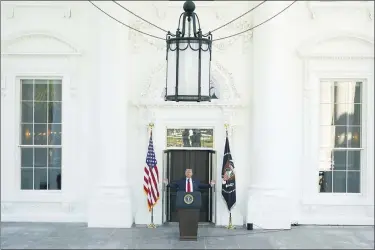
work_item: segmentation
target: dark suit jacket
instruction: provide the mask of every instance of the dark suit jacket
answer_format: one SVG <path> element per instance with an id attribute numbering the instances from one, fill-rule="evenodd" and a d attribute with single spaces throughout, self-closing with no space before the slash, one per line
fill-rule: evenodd
<path id="1" fill-rule="evenodd" d="M 166 186 L 177 190 L 178 191 L 182 191 L 186 192 L 186 177 L 183 178 L 179 180 L 175 181 L 173 181 Z M 211 185 L 209 184 L 202 183 L 198 180 L 192 178 L 193 191 L 199 191 L 202 189 L 206 189 L 211 188 Z"/>

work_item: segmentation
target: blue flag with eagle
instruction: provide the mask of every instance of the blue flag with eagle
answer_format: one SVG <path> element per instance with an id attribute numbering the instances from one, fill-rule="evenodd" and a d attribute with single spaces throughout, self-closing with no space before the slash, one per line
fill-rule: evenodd
<path id="1" fill-rule="evenodd" d="M 231 209 L 234 205 L 236 202 L 236 181 L 234 169 L 234 165 L 231 154 L 230 149 L 228 136 L 226 136 L 226 139 L 224 152 L 222 168 L 222 195 L 227 205 L 229 211 L 231 211 Z"/>

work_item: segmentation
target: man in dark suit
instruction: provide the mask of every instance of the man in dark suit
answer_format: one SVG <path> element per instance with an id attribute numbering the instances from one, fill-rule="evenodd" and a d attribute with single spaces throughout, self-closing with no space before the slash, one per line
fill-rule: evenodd
<path id="1" fill-rule="evenodd" d="M 193 174 L 192 169 L 186 169 L 185 172 L 185 177 L 179 180 L 168 183 L 168 179 L 164 179 L 164 183 L 168 185 L 166 186 L 175 189 L 178 191 L 182 191 L 189 192 L 199 191 L 201 189 L 207 189 L 212 187 L 215 183 L 212 179 L 209 184 L 201 183 L 199 180 L 191 178 Z"/>

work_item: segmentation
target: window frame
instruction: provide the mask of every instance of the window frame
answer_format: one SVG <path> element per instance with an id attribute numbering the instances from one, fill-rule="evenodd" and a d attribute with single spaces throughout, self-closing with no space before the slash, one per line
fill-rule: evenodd
<path id="1" fill-rule="evenodd" d="M 346 192 L 328 192 L 318 192 L 323 195 L 335 194 L 340 195 L 361 195 L 363 192 L 365 187 L 362 180 L 364 179 L 363 172 L 364 166 L 364 162 L 366 165 L 366 157 L 367 149 L 366 151 L 367 135 L 367 130 L 368 129 L 364 128 L 365 124 L 365 118 L 367 115 L 367 97 L 366 93 L 367 89 L 367 81 L 364 79 L 353 79 L 343 78 L 339 79 L 335 78 L 321 78 L 319 84 L 319 147 L 319 151 L 324 149 L 328 150 L 330 148 L 322 144 L 321 139 L 321 131 L 322 127 L 332 127 L 332 125 L 322 125 L 321 117 L 321 104 L 328 104 L 335 105 L 334 96 L 331 97 L 333 102 L 329 103 L 321 103 L 321 89 L 323 82 L 330 82 L 334 87 L 336 83 L 345 83 L 352 82 L 356 83 L 361 82 L 361 118 L 360 116 L 361 122 L 359 126 L 360 128 L 360 147 L 337 147 L 333 146 L 330 150 L 331 152 L 338 151 L 344 151 L 342 152 L 351 151 L 360 151 L 360 167 L 359 171 L 360 175 L 360 193 L 347 193 L 347 184 L 348 173 L 351 170 L 335 170 L 337 171 L 345 172 L 346 176 Z M 322 170 L 318 168 L 317 177 L 318 179 L 319 174 Z M 332 169 L 329 171 L 333 172 L 334 170 Z M 335 94 L 332 91 L 331 95 Z M 345 127 L 349 126 L 346 123 Z M 358 173 L 358 170 L 353 171 Z M 320 158 L 318 162 L 321 162 Z"/>
<path id="2" fill-rule="evenodd" d="M 15 178 L 14 188 L 20 195 L 21 200 L 30 200 L 34 201 L 39 200 L 45 200 L 47 195 L 49 201 L 53 200 L 52 196 L 56 198 L 56 200 L 60 200 L 62 198 L 56 197 L 56 195 L 60 196 L 63 192 L 64 188 L 64 178 L 62 178 L 61 183 L 61 190 L 45 190 L 31 189 L 29 190 L 21 189 L 21 148 L 24 147 L 32 148 L 49 147 L 48 145 L 42 145 L 38 146 L 32 145 L 22 145 L 21 142 L 21 96 L 21 88 L 22 80 L 60 80 L 62 88 L 62 97 L 61 102 L 62 106 L 61 115 L 62 136 L 64 137 L 65 123 L 65 94 L 66 90 L 65 90 L 68 80 L 66 76 L 59 74 L 54 75 L 48 74 L 20 74 L 16 76 L 15 87 L 15 123 L 17 127 L 15 130 L 16 133 L 15 138 L 16 153 L 15 170 Z M 63 138 L 60 145 L 53 145 L 54 149 L 56 146 L 61 149 L 62 154 L 61 165 L 61 174 L 63 177 L 65 157 L 64 140 Z"/>
<path id="3" fill-rule="evenodd" d="M 306 83 L 304 87 L 304 98 L 303 103 L 304 114 L 303 118 L 304 130 L 303 134 L 304 146 L 302 174 L 302 186 L 303 190 L 302 203 L 306 205 L 329 205 L 346 206 L 371 205 L 373 196 L 373 182 L 374 166 L 373 168 L 374 158 L 370 155 L 373 150 L 373 139 L 374 134 L 371 128 L 373 128 L 373 110 L 369 107 L 374 100 L 373 92 L 375 87 L 373 86 L 374 80 L 373 75 L 367 71 L 360 71 L 314 70 L 310 70 L 306 77 Z M 361 175 L 361 193 L 320 193 L 318 188 L 319 160 L 320 140 L 319 136 L 320 122 L 320 82 L 328 79 L 331 81 L 363 81 L 363 98 L 362 118 L 363 123 L 362 128 L 362 138 Z"/>

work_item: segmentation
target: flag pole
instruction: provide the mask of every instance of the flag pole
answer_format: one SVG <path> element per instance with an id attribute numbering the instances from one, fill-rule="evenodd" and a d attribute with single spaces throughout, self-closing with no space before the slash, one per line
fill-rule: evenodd
<path id="1" fill-rule="evenodd" d="M 153 221 L 153 205 L 151 208 L 151 223 L 148 225 L 146 226 L 149 228 L 156 228 L 156 226 Z M 153 123 L 149 123 L 148 128 L 149 126 L 150 131 L 150 135 L 152 132 L 152 128 L 153 130 L 154 125 Z"/>
<path id="2" fill-rule="evenodd" d="M 153 222 L 153 207 L 151 207 L 151 223 L 146 227 L 151 228 L 156 228 L 156 226 Z"/>
<path id="3" fill-rule="evenodd" d="M 235 228 L 232 223 L 232 219 L 231 212 L 229 209 L 229 223 L 227 227 L 225 228 L 232 230 L 230 229 L 235 229 Z M 228 136 L 228 132 L 229 124 L 224 124 L 226 135 L 226 139 Z"/>
<path id="4" fill-rule="evenodd" d="M 234 225 L 233 227 L 232 220 L 231 211 L 229 211 L 229 225 L 225 228 L 230 229 L 235 229 Z"/>

